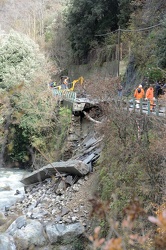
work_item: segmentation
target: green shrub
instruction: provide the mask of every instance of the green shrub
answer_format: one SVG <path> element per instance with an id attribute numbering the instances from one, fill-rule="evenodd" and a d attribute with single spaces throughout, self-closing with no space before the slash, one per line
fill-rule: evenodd
<path id="1" fill-rule="evenodd" d="M 150 82 L 155 82 L 161 80 L 163 77 L 163 71 L 162 73 L 161 69 L 152 67 L 148 69 L 146 73 L 146 75 L 149 79 Z"/>

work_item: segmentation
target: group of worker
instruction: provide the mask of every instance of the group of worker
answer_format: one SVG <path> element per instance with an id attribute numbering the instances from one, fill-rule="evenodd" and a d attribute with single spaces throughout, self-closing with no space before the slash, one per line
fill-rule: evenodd
<path id="1" fill-rule="evenodd" d="M 70 81 L 69 77 L 61 77 L 61 83 L 59 85 L 54 81 L 55 82 L 50 82 L 49 85 L 50 88 L 55 88 L 63 90 L 65 89 L 69 89 L 70 85 L 69 87 L 69 81 Z"/>
<path id="2" fill-rule="evenodd" d="M 134 97 L 136 98 L 137 102 L 139 102 L 139 100 L 144 98 L 145 96 L 145 100 L 149 100 L 150 102 L 150 111 L 153 111 L 154 107 L 154 98 L 155 100 L 154 93 L 154 89 L 152 85 L 150 85 L 150 87 L 146 90 L 146 94 L 141 84 L 136 89 L 134 93 Z"/>

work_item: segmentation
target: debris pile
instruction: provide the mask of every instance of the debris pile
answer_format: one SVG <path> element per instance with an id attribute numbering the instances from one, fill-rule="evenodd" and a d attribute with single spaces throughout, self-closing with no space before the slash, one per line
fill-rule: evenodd
<path id="1" fill-rule="evenodd" d="M 46 225 L 48 222 L 53 221 L 59 224 L 65 223 L 68 224 L 79 221 L 85 226 L 87 225 L 87 215 L 88 213 L 86 205 L 83 203 L 81 197 L 77 200 L 77 204 L 73 203 L 73 199 L 75 198 L 77 192 L 79 193 L 80 189 L 85 185 L 87 180 L 88 180 L 88 176 L 83 177 L 79 178 L 78 176 L 73 177 L 72 175 L 61 174 L 63 175 L 63 180 L 60 176 L 56 175 L 46 179 L 42 182 L 36 183 L 25 187 L 25 196 L 23 200 L 18 202 L 10 208 L 9 213 L 19 211 L 23 214 L 28 218 L 32 219 L 36 219 L 40 221 Z"/>
<path id="2" fill-rule="evenodd" d="M 68 224 L 77 222 L 81 222 L 86 228 L 88 225 L 88 216 L 90 209 L 90 202 L 88 205 L 84 203 L 84 195 L 87 196 L 84 191 L 84 187 L 86 187 L 89 173 L 93 172 L 93 165 L 99 157 L 101 152 L 100 145 L 101 139 L 95 139 L 95 137 L 88 137 L 81 143 L 75 152 L 75 156 L 70 160 L 63 162 L 54 162 L 43 167 L 27 175 L 21 182 L 25 184 L 25 193 L 24 198 L 9 209 L 9 213 L 19 212 L 31 219 L 36 219 L 45 224 L 51 221 L 60 224 Z"/>

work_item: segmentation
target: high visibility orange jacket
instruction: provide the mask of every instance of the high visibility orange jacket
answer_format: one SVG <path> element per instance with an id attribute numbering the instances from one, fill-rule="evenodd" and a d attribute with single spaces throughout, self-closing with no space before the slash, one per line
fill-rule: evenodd
<path id="1" fill-rule="evenodd" d="M 145 93 L 144 92 L 143 88 L 141 88 L 141 92 L 139 94 L 138 89 L 139 88 L 137 88 L 134 93 L 134 97 L 137 99 L 139 99 L 143 98 Z"/>
<path id="2" fill-rule="evenodd" d="M 146 98 L 151 99 L 155 98 L 154 97 L 154 91 L 153 87 L 149 87 L 146 92 Z"/>

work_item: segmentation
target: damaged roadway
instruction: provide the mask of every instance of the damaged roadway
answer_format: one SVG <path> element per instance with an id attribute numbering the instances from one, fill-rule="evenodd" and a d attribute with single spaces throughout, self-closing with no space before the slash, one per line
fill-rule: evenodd
<path id="1" fill-rule="evenodd" d="M 99 158 L 101 149 L 100 149 L 99 145 L 100 139 L 96 139 L 93 137 L 94 138 L 90 138 L 82 143 L 82 150 L 81 154 L 80 154 L 73 159 L 71 159 L 67 161 L 54 162 L 47 165 L 39 169 L 34 171 L 23 178 L 21 181 L 23 184 L 28 185 L 35 183 L 41 182 L 50 177 L 57 174 L 69 174 L 73 176 L 76 176 L 81 177 L 86 175 L 90 172 L 92 172 L 92 164 Z"/>
<path id="2" fill-rule="evenodd" d="M 38 170 L 36 170 L 29 174 L 20 181 L 26 185 L 42 181 L 51 176 L 56 174 L 57 172 L 62 173 L 66 173 L 77 176 L 83 176 L 89 173 L 89 166 L 83 162 L 79 160 L 67 160 L 69 161 L 61 162 L 54 162 L 43 167 Z"/>

